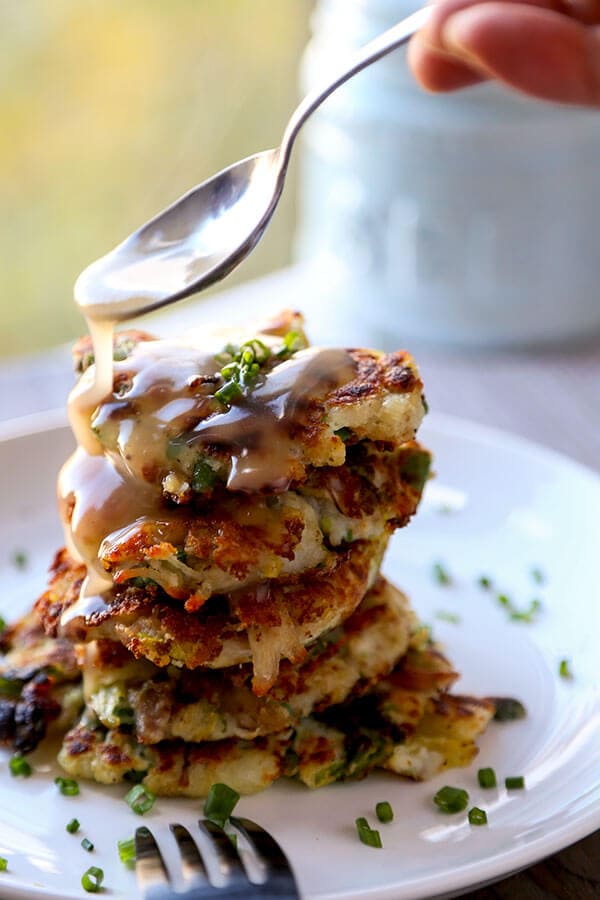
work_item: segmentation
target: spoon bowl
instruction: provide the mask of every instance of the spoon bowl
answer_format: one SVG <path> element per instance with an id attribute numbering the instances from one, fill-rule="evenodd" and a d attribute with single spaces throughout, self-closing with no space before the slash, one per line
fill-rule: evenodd
<path id="1" fill-rule="evenodd" d="M 293 143 L 304 121 L 334 90 L 359 71 L 406 42 L 429 19 L 430 7 L 424 7 L 366 45 L 324 86 L 306 96 L 293 114 L 286 128 L 280 147 L 259 153 L 233 164 L 191 190 L 132 234 L 112 251 L 88 267 L 79 277 L 75 286 L 75 298 L 85 315 L 95 321 L 115 322 L 150 311 L 194 293 L 223 278 L 247 256 L 261 238 L 273 214 L 282 192 Z"/>

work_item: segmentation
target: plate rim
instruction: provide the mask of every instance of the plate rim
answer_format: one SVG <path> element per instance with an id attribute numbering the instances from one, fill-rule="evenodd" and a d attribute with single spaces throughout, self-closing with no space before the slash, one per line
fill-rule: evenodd
<path id="1" fill-rule="evenodd" d="M 600 826 L 600 804 L 577 815 L 576 820 L 556 824 L 550 835 L 542 834 L 519 846 L 505 850 L 494 859 L 474 859 L 459 866 L 449 878 L 446 871 L 404 882 L 404 889 L 415 888 L 415 898 L 456 896 L 457 892 L 474 890 L 483 885 L 498 881 L 525 869 L 594 833 Z M 424 429 L 484 445 L 490 444 L 526 456 L 531 460 L 563 470 L 594 485 L 596 490 L 600 490 L 600 473 L 562 453 L 530 439 L 509 431 L 455 416 L 434 411 L 424 420 Z M 35 436 L 42 433 L 63 431 L 69 427 L 65 408 L 56 408 L 0 422 L 0 444 Z M 2 896 L 19 900 L 30 898 L 45 898 L 49 900 L 58 900 L 59 895 L 41 885 L 8 885 L 4 882 L 2 889 L 8 892 Z M 367 900 L 395 900 L 398 888 L 396 884 L 391 886 L 375 886 L 364 890 L 361 895 Z M 321 895 L 323 900 L 344 900 L 346 895 L 338 890 Z"/>

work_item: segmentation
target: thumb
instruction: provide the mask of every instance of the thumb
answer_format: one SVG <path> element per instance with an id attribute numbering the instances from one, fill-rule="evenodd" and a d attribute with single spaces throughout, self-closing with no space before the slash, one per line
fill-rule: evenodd
<path id="1" fill-rule="evenodd" d="M 600 107 L 600 27 L 585 25 L 555 11 L 518 3 L 489 2 L 457 11 L 444 22 L 440 36 L 442 47 L 453 58 L 467 65 L 483 77 L 498 79 L 508 85 L 535 97 L 567 103 Z"/>

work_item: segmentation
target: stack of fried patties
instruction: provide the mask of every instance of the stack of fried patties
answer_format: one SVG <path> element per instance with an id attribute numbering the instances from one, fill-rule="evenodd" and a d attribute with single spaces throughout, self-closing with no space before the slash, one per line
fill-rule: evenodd
<path id="1" fill-rule="evenodd" d="M 126 525 L 101 535 L 96 557 L 113 584 L 96 606 L 79 599 L 87 564 L 62 551 L 55 560 L 52 582 L 36 607 L 48 633 L 78 643 L 85 707 L 80 720 L 65 737 L 59 760 L 68 772 L 106 783 L 140 779 L 156 793 L 203 796 L 213 782 L 224 781 L 242 793 L 258 791 L 282 775 L 296 776 L 312 787 L 363 775 L 377 765 L 418 778 L 470 761 L 476 750 L 473 742 L 493 711 L 490 704 L 445 693 L 457 676 L 420 627 L 404 596 L 380 576 L 380 563 L 392 531 L 407 524 L 417 507 L 429 471 L 430 455 L 413 440 L 424 412 L 422 384 L 410 354 L 308 349 L 299 315 L 289 313 L 254 332 L 206 346 L 192 333 L 183 341 L 157 341 L 148 335 L 125 333 L 116 341 L 113 392 L 91 415 L 90 424 L 108 464 L 140 485 L 140 504 Z M 67 530 L 78 517 L 76 495 L 64 503 Z M 85 343 L 77 350 L 80 369 L 91 360 Z"/>

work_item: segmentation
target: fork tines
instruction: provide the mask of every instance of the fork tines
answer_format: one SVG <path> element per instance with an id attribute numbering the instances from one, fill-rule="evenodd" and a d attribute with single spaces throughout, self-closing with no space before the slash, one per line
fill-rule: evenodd
<path id="1" fill-rule="evenodd" d="M 280 846 L 271 835 L 253 821 L 245 818 L 231 817 L 231 824 L 248 843 L 266 878 L 259 883 L 251 879 L 231 838 L 221 827 L 207 820 L 200 820 L 198 824 L 210 848 L 223 881 L 222 886 L 211 882 L 201 851 L 187 828 L 179 824 L 171 824 L 170 829 L 176 841 L 180 856 L 183 891 L 175 891 L 160 849 L 150 830 L 145 827 L 138 828 L 135 835 L 137 880 L 144 900 L 204 900 L 210 898 L 244 898 L 248 900 L 261 900 L 267 898 L 297 900 L 299 895 L 292 869 Z"/>

